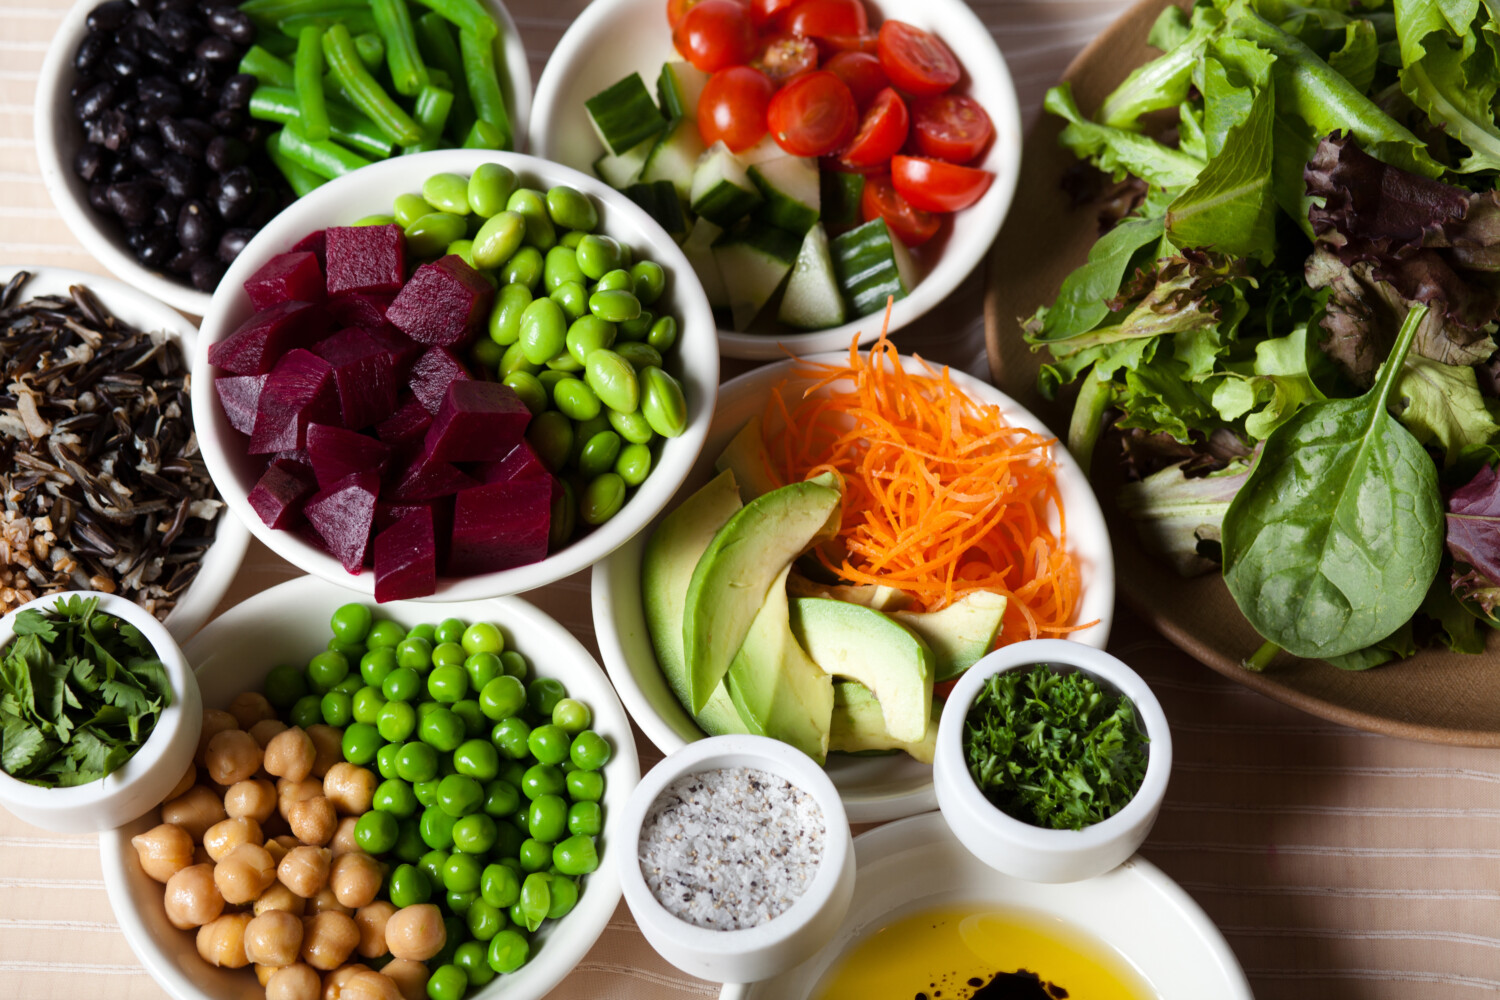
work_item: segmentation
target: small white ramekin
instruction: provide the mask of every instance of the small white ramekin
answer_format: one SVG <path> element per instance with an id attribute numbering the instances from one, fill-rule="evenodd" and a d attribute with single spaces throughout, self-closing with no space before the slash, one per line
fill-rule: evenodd
<path id="1" fill-rule="evenodd" d="M 114 595 L 84 591 L 69 591 L 33 600 L 0 619 L 0 654 L 13 641 L 15 617 L 26 608 L 51 609 L 58 600 L 71 597 L 98 598 L 98 610 L 122 619 L 140 630 L 166 669 L 173 694 L 172 704 L 162 712 L 149 738 L 123 766 L 96 782 L 65 788 L 44 788 L 26 783 L 0 771 L 0 804 L 17 817 L 37 827 L 61 833 L 86 833 L 111 829 L 131 821 L 156 807 L 184 775 L 196 751 L 202 723 L 202 705 L 196 676 L 166 627 L 138 605 Z"/>
<path id="2" fill-rule="evenodd" d="M 1166 717 L 1146 682 L 1122 661 L 1108 653 L 1077 642 L 1051 639 L 1019 642 L 988 654 L 966 671 L 948 697 L 940 720 L 934 765 L 934 780 L 941 813 L 958 839 L 977 859 L 1012 877 L 1047 883 L 1080 881 L 1103 874 L 1128 859 L 1148 837 L 1165 796 L 1172 760 L 1172 744 Z M 996 674 L 1041 664 L 1083 671 L 1107 688 L 1131 700 L 1149 741 L 1147 769 L 1141 787 L 1123 809 L 1106 820 L 1078 831 L 1041 828 L 1010 817 L 990 802 L 979 789 L 968 770 L 962 743 L 966 716 L 983 683 Z"/>
<path id="3" fill-rule="evenodd" d="M 716 982 L 751 982 L 775 976 L 812 956 L 829 941 L 843 920 L 853 894 L 855 867 L 852 837 L 839 794 L 826 774 L 810 758 L 784 743 L 760 736 L 734 735 L 701 739 L 668 756 L 644 777 L 627 802 L 621 838 L 613 852 L 626 901 L 645 938 L 662 957 L 685 973 Z M 664 909 L 649 889 L 639 862 L 639 840 L 646 817 L 660 794 L 677 779 L 689 774 L 736 766 L 762 770 L 783 778 L 812 796 L 822 812 L 825 836 L 821 866 L 806 890 L 785 912 L 762 925 L 739 930 L 721 931 L 692 925 Z"/>

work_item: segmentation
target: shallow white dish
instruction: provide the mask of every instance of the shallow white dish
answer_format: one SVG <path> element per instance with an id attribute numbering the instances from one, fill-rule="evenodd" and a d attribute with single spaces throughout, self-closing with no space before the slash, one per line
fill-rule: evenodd
<path id="1" fill-rule="evenodd" d="M 785 975 L 751 985 L 725 985 L 719 1000 L 807 1000 L 823 975 L 853 943 L 893 919 L 928 907 L 960 903 L 1022 908 L 1059 918 L 1103 941 L 1125 958 L 1156 992 L 1158 1000 L 1254 1000 L 1240 965 L 1220 932 L 1193 899 L 1155 866 L 1138 856 L 1099 878 L 1065 885 L 1045 885 L 1009 878 L 978 861 L 959 844 L 938 813 L 930 813 L 874 829 L 854 839 L 858 881 L 848 917 L 826 949 Z"/>
<path id="2" fill-rule="evenodd" d="M 71 285 L 86 285 L 117 318 L 143 331 L 162 331 L 179 343 L 184 364 L 191 367 L 198 333 L 192 322 L 146 293 L 116 279 L 69 269 L 0 266 L 0 288 L 22 269 L 32 274 L 19 294 L 24 298 L 53 293 L 67 298 Z M 245 526 L 224 507 L 216 517 L 214 542 L 206 551 L 198 574 L 164 619 L 164 624 L 178 642 L 185 642 L 207 621 L 231 586 L 247 551 L 250 536 Z"/>
<path id="3" fill-rule="evenodd" d="M 642 610 L 640 579 L 642 554 L 659 517 L 595 568 L 592 577 L 592 600 L 595 629 L 605 667 L 637 725 L 666 754 L 704 736 L 671 691 L 658 666 Z M 1061 445 L 1054 445 L 1060 493 L 1068 516 L 1069 549 L 1078 556 L 1084 590 L 1075 621 L 1099 621 L 1095 626 L 1071 634 L 1071 640 L 1102 648 L 1107 643 L 1114 602 L 1114 566 L 1107 529 L 1096 498 L 1079 466 Z M 839 754 L 831 757 L 826 769 L 839 790 L 851 822 L 878 822 L 937 808 L 931 767 L 902 754 L 869 757 Z M 751 371 L 722 385 L 708 440 L 675 499 L 684 499 L 712 478 L 715 459 L 748 419 L 761 413 L 770 388 L 791 375 L 797 361 L 788 360 Z M 959 371 L 952 372 L 955 383 L 976 398 L 999 406 L 1013 425 L 1042 429 L 1042 422 L 995 388 Z M 812 356 L 808 361 L 847 363 L 847 353 Z M 920 360 L 902 356 L 908 370 L 923 371 Z"/>
<path id="4" fill-rule="evenodd" d="M 638 207 L 594 177 L 528 155 L 479 150 L 446 150 L 399 157 L 376 164 L 322 186 L 277 216 L 249 243 L 224 278 L 203 321 L 199 345 L 192 358 L 194 416 L 205 461 L 224 499 L 248 529 L 274 552 L 302 570 L 369 596 L 374 592 L 374 574 L 368 567 L 356 576 L 347 573 L 336 558 L 305 541 L 297 532 L 268 528 L 247 502 L 264 462 L 246 453 L 246 437 L 231 428 L 212 384 L 217 371 L 207 360 L 210 346 L 228 336 L 253 313 L 242 283 L 272 256 L 284 252 L 311 231 L 350 224 L 374 209 L 389 206 L 398 194 L 419 192 L 425 178 L 444 171 L 467 175 L 483 163 L 501 163 L 513 169 L 524 184 L 545 189 L 558 184 L 570 185 L 592 197 L 600 214 L 600 230 L 629 244 L 640 256 L 656 261 L 667 271 L 668 283 L 657 311 L 676 315 L 681 332 L 677 348 L 665 367 L 682 382 L 687 399 L 688 428 L 682 436 L 665 441 L 650 475 L 612 519 L 538 563 L 466 578 L 438 577 L 436 591 L 422 601 L 474 600 L 536 589 L 585 569 L 628 540 L 671 499 L 702 446 L 713 410 L 719 374 L 719 357 L 711 309 L 680 248 Z"/>
<path id="5" fill-rule="evenodd" d="M 993 120 L 996 136 L 980 166 L 996 175 L 981 201 L 944 222 L 944 232 L 912 254 L 922 279 L 908 297 L 894 304 L 889 329 L 894 332 L 909 324 L 947 298 L 986 255 L 1007 213 L 1019 175 L 1022 127 L 1018 103 L 1005 60 L 988 29 L 964 0 L 867 0 L 872 28 L 887 19 L 901 20 L 938 34 L 961 63 L 965 74 L 955 90 L 978 99 Z M 549 58 L 539 81 L 531 120 L 530 151 L 587 172 L 604 150 L 584 111 L 584 101 L 635 71 L 653 91 L 662 63 L 676 58 L 662 0 L 593 0 L 570 26 Z M 800 333 L 788 328 L 766 333 L 719 330 L 720 348 L 726 357 L 766 360 L 783 358 L 786 351 L 801 354 L 847 348 L 857 330 L 861 345 L 875 340 L 881 330 L 879 314 L 822 331 Z"/>
<path id="6" fill-rule="evenodd" d="M 211 294 L 197 290 L 189 282 L 143 267 L 124 243 L 119 225 L 94 210 L 87 200 L 87 185 L 74 173 L 73 160 L 85 141 L 68 95 L 74 79 L 73 58 L 86 33 L 86 17 L 100 0 L 76 0 L 58 27 L 40 68 L 33 108 L 35 149 L 46 191 L 71 232 L 97 260 L 114 275 L 183 312 L 202 317 L 208 312 Z M 525 48 L 513 19 L 502 0 L 480 0 L 494 16 L 505 35 L 505 77 L 501 85 L 512 115 L 516 147 L 524 151 L 531 103 L 532 88 Z"/>
<path id="7" fill-rule="evenodd" d="M 539 944 L 527 965 L 468 995 L 469 1000 L 540 1000 L 579 963 L 605 928 L 621 897 L 618 879 L 609 855 L 624 845 L 619 835 L 627 798 L 639 779 L 639 766 L 629 722 L 607 679 L 584 647 L 559 624 L 527 602 L 514 598 L 437 605 L 394 601 L 375 609 L 376 618 L 391 618 L 407 627 L 448 617 L 494 622 L 506 633 L 507 646 L 526 654 L 535 675 L 562 680 L 570 695 L 586 702 L 593 714 L 593 728 L 608 739 L 614 752 L 607 766 L 600 869 L 586 877 L 575 910 L 532 939 Z M 266 673 L 279 663 L 302 663 L 327 644 L 331 612 L 354 598 L 348 591 L 312 577 L 301 577 L 253 596 L 216 619 L 187 646 L 186 655 L 197 667 L 204 707 L 224 709 L 239 692 L 258 689 Z M 176 1000 L 265 1000 L 253 974 L 213 968 L 198 957 L 193 934 L 173 929 L 162 906 L 163 886 L 143 873 L 129 839 L 156 824 L 154 814 L 100 836 L 101 866 L 111 905 L 129 944 L 158 984 Z"/>

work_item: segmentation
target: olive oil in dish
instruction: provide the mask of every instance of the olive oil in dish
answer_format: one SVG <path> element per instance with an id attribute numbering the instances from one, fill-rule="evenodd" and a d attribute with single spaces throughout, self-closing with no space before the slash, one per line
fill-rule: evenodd
<path id="1" fill-rule="evenodd" d="M 1027 909 L 958 904 L 921 910 L 883 925 L 846 950 L 813 990 L 812 1000 L 1096 1000 L 1156 1000 L 1157 994 L 1118 952 L 1100 940 L 1055 917 Z"/>

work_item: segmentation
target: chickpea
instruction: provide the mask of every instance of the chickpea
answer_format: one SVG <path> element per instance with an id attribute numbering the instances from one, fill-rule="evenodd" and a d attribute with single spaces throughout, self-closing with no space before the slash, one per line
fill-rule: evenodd
<path id="1" fill-rule="evenodd" d="M 352 918 L 346 914 L 332 911 L 323 911 L 305 919 L 305 930 L 301 951 L 302 960 L 314 968 L 324 971 L 336 969 L 346 961 L 358 943 L 360 936 L 359 931 Z"/>
<path id="2" fill-rule="evenodd" d="M 278 866 L 276 878 L 292 892 L 304 899 L 314 896 L 327 882 L 332 854 L 325 849 L 311 846 L 298 846 L 288 851 Z"/>
<path id="3" fill-rule="evenodd" d="M 262 765 L 262 752 L 260 747 L 249 733 L 237 728 L 217 733 L 209 743 L 204 762 L 210 778 L 219 785 L 226 786 L 251 778 Z"/>
<path id="4" fill-rule="evenodd" d="M 201 841 L 208 828 L 227 817 L 221 798 L 205 785 L 196 785 L 185 793 L 164 803 L 161 808 L 161 816 L 164 824 L 176 825 L 184 830 L 194 842 Z"/>
<path id="5" fill-rule="evenodd" d="M 305 844 L 322 845 L 331 840 L 337 824 L 335 809 L 329 799 L 322 795 L 292 803 L 288 807 L 286 816 L 293 834 Z"/>
<path id="6" fill-rule="evenodd" d="M 214 867 L 214 881 L 227 903 L 238 905 L 252 902 L 275 881 L 276 867 L 269 853 L 261 845 L 246 843 L 235 848 Z"/>
<path id="7" fill-rule="evenodd" d="M 304 931 L 301 918 L 283 910 L 270 910 L 253 918 L 244 931 L 244 950 L 249 961 L 274 967 L 282 967 L 295 963 L 300 952 Z"/>
<path id="8" fill-rule="evenodd" d="M 253 918 L 248 913 L 227 913 L 200 927 L 196 939 L 197 949 L 201 957 L 214 966 L 235 969 L 242 968 L 248 964 L 245 945 L 246 928 Z"/>
<path id="9" fill-rule="evenodd" d="M 308 900 L 307 907 L 307 914 L 312 915 L 323 912 L 332 911 L 352 916 L 353 910 L 339 902 L 331 887 L 326 885 Z"/>
<path id="10" fill-rule="evenodd" d="M 321 993 L 321 981 L 317 972 L 308 965 L 299 963 L 275 970 L 266 986 L 266 1000 L 319 1000 Z"/>
<path id="11" fill-rule="evenodd" d="M 308 728 L 307 733 L 312 740 L 315 748 L 315 758 L 311 773 L 318 778 L 324 777 L 333 765 L 343 760 L 342 743 L 342 731 L 324 724 L 317 724 Z"/>
<path id="12" fill-rule="evenodd" d="M 206 759 L 208 746 L 214 736 L 221 732 L 238 729 L 239 723 L 232 714 L 226 711 L 210 709 L 204 711 L 199 741 L 195 756 L 195 762 L 202 767 Z"/>
<path id="13" fill-rule="evenodd" d="M 385 928 L 389 919 L 397 910 L 389 901 L 377 900 L 360 907 L 353 916 L 361 934 L 357 951 L 364 958 L 378 958 L 388 953 L 388 949 L 385 938 Z"/>
<path id="14" fill-rule="evenodd" d="M 257 898 L 253 905 L 253 913 L 257 916 L 273 910 L 285 911 L 299 917 L 303 914 L 305 907 L 305 900 L 296 894 L 284 884 L 278 882 L 270 887 Z"/>
<path id="15" fill-rule="evenodd" d="M 270 855 L 274 864 L 278 867 L 290 849 L 284 841 L 274 838 L 265 842 L 264 847 Z"/>
<path id="16" fill-rule="evenodd" d="M 396 983 L 389 977 L 381 973 L 369 970 L 362 970 L 345 982 L 339 1000 L 403 1000 L 403 995 Z"/>
<path id="17" fill-rule="evenodd" d="M 247 817 L 240 817 L 222 820 L 211 827 L 204 834 L 203 845 L 215 862 L 222 861 L 237 847 L 245 843 L 262 844 L 263 840 L 259 825 L 254 819 Z"/>
<path id="18" fill-rule="evenodd" d="M 354 831 L 357 824 L 357 817 L 351 816 L 345 816 L 340 820 L 330 844 L 334 857 L 361 850 L 354 837 Z"/>
<path id="19" fill-rule="evenodd" d="M 190 762 L 181 779 L 163 799 L 164 802 L 174 799 L 185 793 L 194 786 L 197 781 L 198 770 L 196 764 Z"/>
<path id="20" fill-rule="evenodd" d="M 250 779 L 232 784 L 225 793 L 224 804 L 226 813 L 230 818 L 247 817 L 253 819 L 259 824 L 263 824 L 275 814 L 278 798 L 274 787 L 269 781 L 262 779 Z"/>
<path id="21" fill-rule="evenodd" d="M 164 906 L 169 921 L 178 929 L 187 930 L 209 923 L 222 913 L 225 902 L 213 879 L 213 866 L 208 864 L 195 864 L 179 871 L 168 880 L 165 887 Z"/>
<path id="22" fill-rule="evenodd" d="M 358 816 L 370 810 L 378 780 L 373 771 L 342 761 L 330 767 L 324 778 L 324 795 L 330 799 L 340 814 Z"/>
<path id="23" fill-rule="evenodd" d="M 392 915 L 386 923 L 386 941 L 392 955 L 397 958 L 424 961 L 440 952 L 446 942 L 446 930 L 439 910 L 434 904 L 424 903 L 402 908 Z"/>
<path id="24" fill-rule="evenodd" d="M 263 750 L 275 736 L 289 728 L 286 724 L 277 719 L 269 719 L 258 722 L 247 730 L 255 741 Z"/>
<path id="25" fill-rule="evenodd" d="M 166 883 L 174 875 L 192 864 L 194 846 L 192 838 L 179 826 L 164 823 L 132 838 L 131 843 L 135 847 L 140 865 L 148 876 L 159 882 Z"/>
<path id="26" fill-rule="evenodd" d="M 403 1000 L 427 1000 L 426 985 L 430 976 L 427 967 L 421 962 L 408 959 L 395 959 L 384 966 L 381 972 L 395 983 Z"/>
<path id="27" fill-rule="evenodd" d="M 361 972 L 370 971 L 366 965 L 356 963 L 342 966 L 326 974 L 323 978 L 322 1000 L 340 1000 L 347 995 L 345 991 L 347 984 Z"/>
<path id="28" fill-rule="evenodd" d="M 277 970 L 277 967 L 257 964 L 254 968 L 257 980 L 263 988 L 267 986 L 271 978 Z"/>
<path id="29" fill-rule="evenodd" d="M 215 863 L 201 843 L 194 848 L 193 859 L 193 864 L 207 864 L 211 866 Z"/>
<path id="30" fill-rule="evenodd" d="M 378 893 L 383 881 L 383 870 L 381 864 L 368 854 L 360 853 L 347 853 L 335 859 L 331 866 L 329 884 L 341 904 L 356 909 L 372 902 Z"/>
<path id="31" fill-rule="evenodd" d="M 311 774 L 316 757 L 316 749 L 308 732 L 294 726 L 277 734 L 265 745 L 264 767 L 269 774 L 296 782 L 303 781 Z"/>
<path id="32" fill-rule="evenodd" d="M 238 728 L 248 730 L 258 722 L 276 719 L 278 714 L 264 695 L 256 691 L 245 691 L 235 697 L 228 707 L 228 712 L 236 718 Z"/>
<path id="33" fill-rule="evenodd" d="M 294 781 L 286 778 L 277 781 L 278 803 L 278 810 L 283 819 L 287 818 L 289 807 L 296 802 L 323 795 L 322 781 L 318 779 L 308 778 Z"/>

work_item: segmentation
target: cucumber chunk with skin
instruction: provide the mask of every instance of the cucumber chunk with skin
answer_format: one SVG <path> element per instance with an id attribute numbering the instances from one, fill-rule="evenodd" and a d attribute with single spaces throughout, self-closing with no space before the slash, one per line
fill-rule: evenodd
<path id="1" fill-rule="evenodd" d="M 734 330 L 745 330 L 778 289 L 795 263 L 801 244 L 791 233 L 751 219 L 731 231 L 727 231 L 716 240 L 713 249 L 728 295 Z"/>
<path id="2" fill-rule="evenodd" d="M 595 174 L 606 183 L 617 189 L 627 188 L 638 180 L 650 153 L 655 144 L 655 139 L 647 139 L 619 155 L 606 153 L 594 162 L 593 167 Z"/>
<path id="3" fill-rule="evenodd" d="M 665 181 L 672 183 L 682 201 L 689 201 L 697 167 L 705 152 L 695 121 L 691 119 L 680 119 L 671 124 L 657 139 L 646 160 L 639 176 L 640 181 L 646 183 Z"/>
<path id="4" fill-rule="evenodd" d="M 683 251 L 704 289 L 710 304 L 715 310 L 728 309 L 729 299 L 724 280 L 712 248 L 714 243 L 722 233 L 722 229 L 710 220 L 699 217 L 692 225 L 687 238 L 682 245 Z"/>
<path id="5" fill-rule="evenodd" d="M 847 319 L 846 306 L 836 276 L 825 230 L 821 224 L 814 224 L 805 236 L 780 306 L 778 317 L 781 321 L 799 329 L 809 330 L 824 329 L 842 325 Z"/>
<path id="6" fill-rule="evenodd" d="M 821 199 L 817 159 L 788 156 L 749 166 L 747 173 L 766 201 L 759 213 L 767 222 L 798 235 L 806 234 L 819 220 Z"/>
<path id="7" fill-rule="evenodd" d="M 673 61 L 663 66 L 657 82 L 657 92 L 662 113 L 670 120 L 685 119 L 695 122 L 701 94 L 710 75 L 683 61 Z"/>
<path id="8" fill-rule="evenodd" d="M 861 204 L 865 182 L 865 175 L 825 169 L 820 177 L 820 219 L 829 227 L 841 228 L 858 225 L 862 220 Z"/>
<path id="9" fill-rule="evenodd" d="M 657 135 L 667 124 L 638 73 L 634 73 L 584 102 L 590 121 L 604 146 L 611 154 L 620 155 L 644 141 Z"/>
<path id="10" fill-rule="evenodd" d="M 743 165 L 720 141 L 709 149 L 700 161 L 693 178 L 690 202 L 693 211 L 698 215 L 709 219 L 719 226 L 727 227 L 742 219 L 761 203 L 762 198 Z"/>
<path id="11" fill-rule="evenodd" d="M 676 241 L 681 243 L 688 231 L 688 224 L 675 188 L 670 181 L 657 181 L 650 183 L 636 183 L 626 188 L 623 193 L 648 213 Z"/>
<path id="12" fill-rule="evenodd" d="M 834 270 L 841 293 L 853 316 L 862 317 L 884 310 L 888 297 L 900 300 L 908 294 L 913 278 L 912 266 L 906 249 L 889 230 L 884 220 L 878 217 L 829 241 Z"/>

